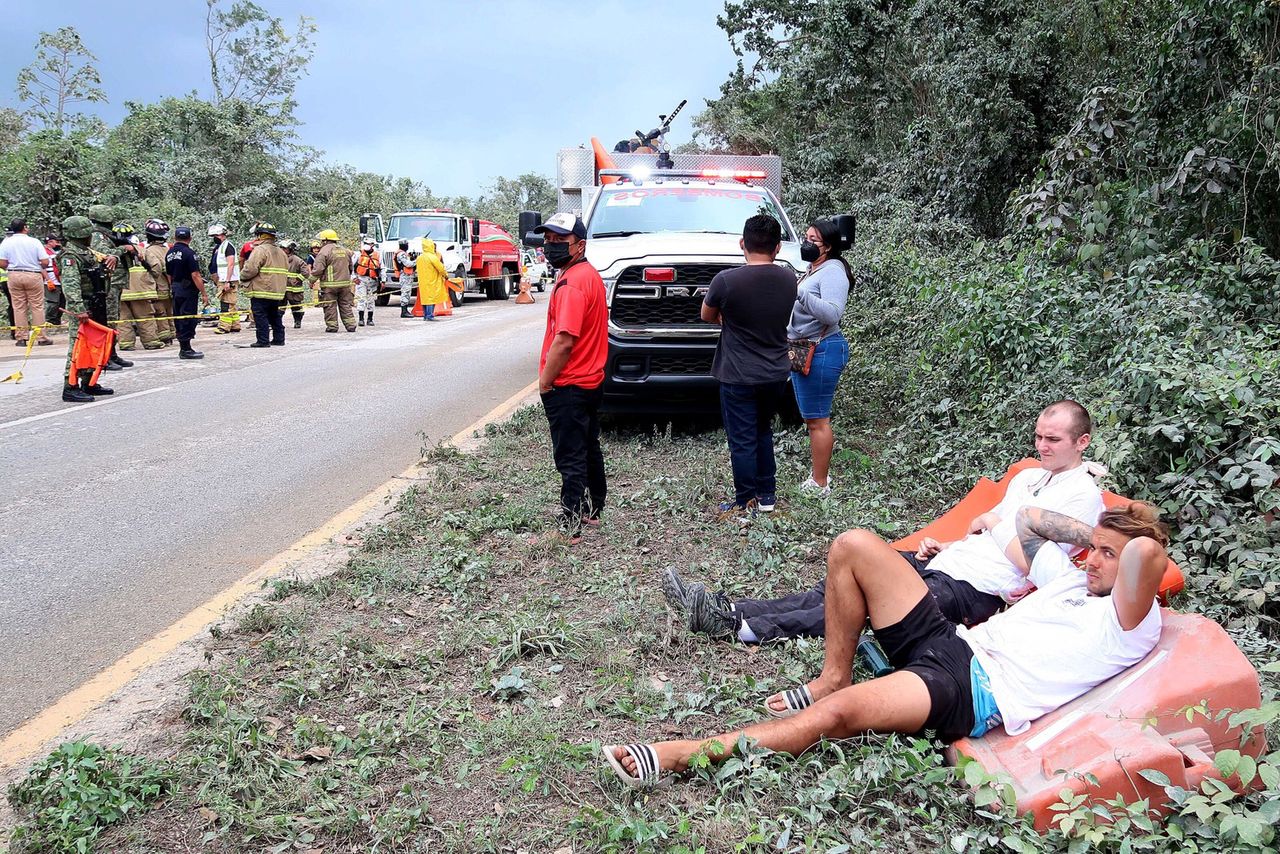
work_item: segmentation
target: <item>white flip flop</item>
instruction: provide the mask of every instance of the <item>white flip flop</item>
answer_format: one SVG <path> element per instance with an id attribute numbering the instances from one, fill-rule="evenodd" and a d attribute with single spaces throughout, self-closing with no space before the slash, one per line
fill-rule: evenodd
<path id="1" fill-rule="evenodd" d="M 620 781 L 629 787 L 641 790 L 651 790 L 667 786 L 671 783 L 672 775 L 661 770 L 656 752 L 651 744 L 631 744 L 627 745 L 606 745 L 602 747 L 604 757 Z M 614 754 L 619 747 L 632 757 L 636 765 L 638 774 L 634 775 L 627 771 Z"/>
<path id="2" fill-rule="evenodd" d="M 785 690 L 780 695 L 784 701 L 785 709 L 780 711 L 774 709 L 767 701 L 773 697 L 766 699 L 765 707 L 770 716 L 777 719 L 788 718 L 813 705 L 814 701 L 807 685 L 798 688 Z"/>

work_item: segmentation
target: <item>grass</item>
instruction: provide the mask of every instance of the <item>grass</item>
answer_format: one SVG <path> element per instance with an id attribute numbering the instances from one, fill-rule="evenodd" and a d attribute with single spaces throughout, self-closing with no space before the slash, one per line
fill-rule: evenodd
<path id="1" fill-rule="evenodd" d="M 893 461 L 878 458 L 876 446 L 842 435 L 839 492 L 831 499 L 813 501 L 787 491 L 807 473 L 807 440 L 798 430 L 779 440 L 780 511 L 745 528 L 714 520 L 710 508 L 725 496 L 729 469 L 722 433 L 620 428 L 605 436 L 610 495 L 605 525 L 576 547 L 528 544 L 524 535 L 548 528 L 559 488 L 540 411 L 527 408 L 472 455 L 435 448 L 425 480 L 404 495 L 395 514 L 369 531 L 343 570 L 311 582 L 277 582 L 269 599 L 214 634 L 218 657 L 189 676 L 188 697 L 166 748 L 138 761 L 164 770 L 164 793 L 147 813 L 98 827 L 98 850 L 133 852 L 542 851 L 855 851 L 873 848 L 975 851 L 1040 844 L 1040 836 L 984 799 L 980 808 L 929 741 L 892 736 L 825 744 L 794 760 L 753 749 L 721 767 L 696 769 L 693 781 L 649 796 L 630 793 L 601 768 L 599 744 L 699 735 L 762 718 L 762 697 L 817 671 L 823 645 L 804 641 L 759 650 L 688 635 L 664 608 L 656 572 L 671 562 L 731 593 L 790 593 L 820 578 L 827 542 L 846 527 L 870 526 L 893 538 L 915 528 L 955 497 L 903 490 Z"/>

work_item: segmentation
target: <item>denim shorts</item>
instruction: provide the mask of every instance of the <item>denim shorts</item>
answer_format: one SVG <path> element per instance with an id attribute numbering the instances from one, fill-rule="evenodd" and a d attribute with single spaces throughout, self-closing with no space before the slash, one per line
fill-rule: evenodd
<path id="1" fill-rule="evenodd" d="M 821 340 L 815 350 L 809 374 L 805 375 L 793 371 L 791 377 L 800 414 L 803 419 L 830 418 L 834 394 L 841 374 L 849 359 L 849 345 L 843 334 L 838 331 Z"/>

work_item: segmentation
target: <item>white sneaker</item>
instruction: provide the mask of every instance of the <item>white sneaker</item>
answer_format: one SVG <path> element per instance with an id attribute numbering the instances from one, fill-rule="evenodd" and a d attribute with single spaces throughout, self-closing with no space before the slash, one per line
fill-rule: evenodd
<path id="1" fill-rule="evenodd" d="M 832 486 L 832 482 L 829 477 L 827 486 L 819 485 L 811 475 L 798 487 L 801 493 L 814 495 L 818 497 L 825 497 L 829 496 Z"/>

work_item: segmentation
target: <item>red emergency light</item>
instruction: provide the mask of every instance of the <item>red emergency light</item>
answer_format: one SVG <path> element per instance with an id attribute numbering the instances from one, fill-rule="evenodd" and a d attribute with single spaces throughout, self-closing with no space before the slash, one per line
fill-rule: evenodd
<path id="1" fill-rule="evenodd" d="M 707 169 L 704 169 L 701 174 L 705 178 L 720 178 L 744 181 L 751 179 L 766 179 L 769 173 L 758 170 Z"/>
<path id="2" fill-rule="evenodd" d="M 648 267 L 643 270 L 642 278 L 645 283 L 671 283 L 676 281 L 676 270 L 672 267 Z"/>

